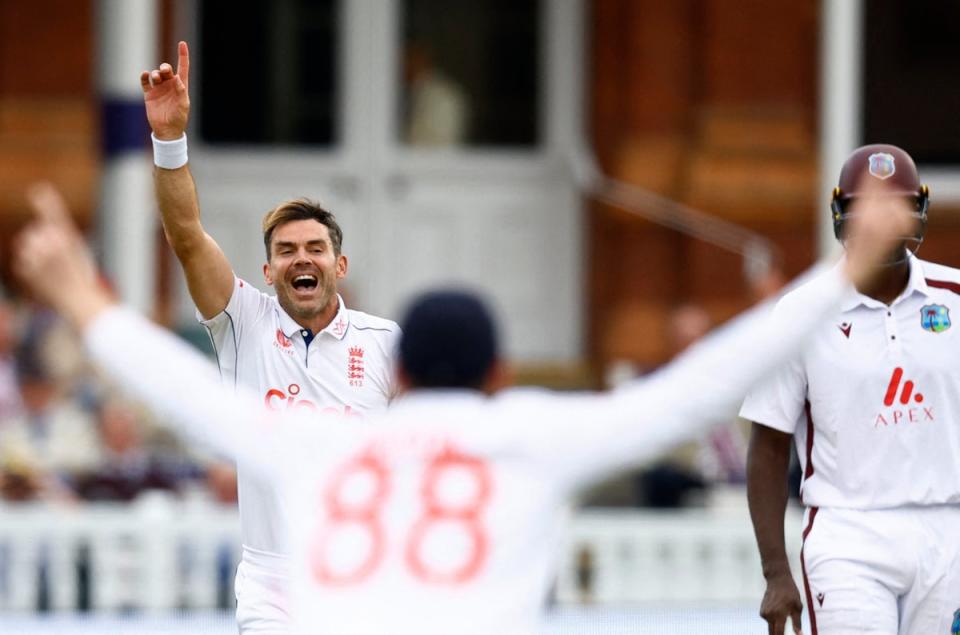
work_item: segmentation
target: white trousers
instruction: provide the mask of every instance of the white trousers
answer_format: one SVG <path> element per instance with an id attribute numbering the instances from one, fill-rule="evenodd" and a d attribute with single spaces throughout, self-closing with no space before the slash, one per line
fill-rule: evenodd
<path id="1" fill-rule="evenodd" d="M 240 635 L 286 635 L 290 634 L 289 593 L 290 580 L 287 560 L 268 556 L 260 556 L 244 548 L 235 579 L 235 590 L 237 602 L 236 618 Z"/>
<path id="2" fill-rule="evenodd" d="M 830 508 L 808 508 L 804 521 L 804 543 L 801 556 L 805 598 L 804 631 L 805 635 L 953 635 L 960 632 L 960 506 L 930 506 L 865 511 Z"/>

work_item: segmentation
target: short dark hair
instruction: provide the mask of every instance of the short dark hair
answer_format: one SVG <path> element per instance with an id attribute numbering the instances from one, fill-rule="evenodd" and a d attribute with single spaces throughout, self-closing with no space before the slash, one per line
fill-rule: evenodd
<path id="1" fill-rule="evenodd" d="M 307 198 L 298 198 L 283 202 L 267 212 L 263 219 L 262 226 L 264 243 L 267 260 L 271 260 L 271 244 L 272 236 L 277 227 L 292 221 L 312 219 L 326 226 L 329 232 L 334 252 L 338 257 L 341 252 L 343 235 L 334 215 L 319 204 Z"/>
<path id="2" fill-rule="evenodd" d="M 497 357 L 497 335 L 492 314 L 478 297 L 468 292 L 453 290 L 427 292 L 413 301 L 403 320 L 399 363 L 413 388 L 460 388 L 481 389 Z"/>

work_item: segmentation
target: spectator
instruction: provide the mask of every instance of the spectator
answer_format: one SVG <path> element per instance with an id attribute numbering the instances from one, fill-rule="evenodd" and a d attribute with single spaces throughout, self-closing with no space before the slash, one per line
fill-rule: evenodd
<path id="1" fill-rule="evenodd" d="M 730 424 L 720 427 L 715 427 L 703 439 L 680 446 L 666 458 L 643 472 L 637 478 L 638 497 L 641 504 L 661 508 L 679 507 L 690 503 L 691 494 L 704 492 L 714 483 L 744 483 L 746 447 L 744 434 L 734 414 L 729 412 Z M 714 325 L 709 313 L 699 305 L 687 303 L 673 309 L 667 319 L 665 337 L 673 357 L 678 355 L 707 334 Z M 728 413 L 717 413 L 722 417 Z"/>
<path id="2" fill-rule="evenodd" d="M 12 500 L 23 500 L 35 498 L 63 498 L 72 496 L 67 483 L 72 475 L 91 468 L 96 462 L 100 452 L 92 418 L 73 397 L 71 393 L 52 379 L 39 354 L 37 344 L 43 337 L 35 335 L 21 343 L 17 356 L 16 369 L 23 408 L 21 413 L 5 420 L 0 427 L 0 495 Z"/>
<path id="3" fill-rule="evenodd" d="M 98 414 L 98 430 L 102 448 L 99 463 L 95 468 L 79 476 L 75 487 L 79 496 L 86 500 L 130 501 L 146 490 L 158 490 L 176 491 L 184 476 L 190 475 L 189 470 L 185 471 L 183 462 L 167 457 L 162 457 L 145 442 L 144 435 L 145 430 L 140 415 L 132 405 L 117 399 L 108 399 L 100 406 Z"/>
<path id="4" fill-rule="evenodd" d="M 14 353 L 16 347 L 17 337 L 15 322 L 16 318 L 15 310 L 12 304 L 0 298 L 0 429 L 4 422 L 22 414 L 22 402 L 16 377 L 16 371 Z"/>
<path id="5" fill-rule="evenodd" d="M 428 147 L 452 147 L 462 145 L 466 140 L 468 129 L 469 109 L 468 100 L 461 86 L 444 73 L 436 66 L 429 50 L 421 44 L 412 43 L 407 46 L 404 58 L 404 77 L 406 84 L 406 120 L 405 140 L 410 145 Z"/>
<path id="6" fill-rule="evenodd" d="M 211 498 L 218 504 L 235 506 L 238 502 L 237 489 L 237 475 L 233 464 L 223 461 L 213 460 L 206 466 L 206 488 Z"/>

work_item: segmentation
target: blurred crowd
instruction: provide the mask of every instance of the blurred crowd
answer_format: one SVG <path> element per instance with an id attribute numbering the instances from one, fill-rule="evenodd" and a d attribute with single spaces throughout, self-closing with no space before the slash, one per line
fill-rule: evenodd
<path id="1" fill-rule="evenodd" d="M 179 495 L 195 495 L 226 504 L 236 503 L 236 480 L 232 465 L 182 444 L 159 427 L 143 409 L 123 398 L 86 364 L 80 343 L 72 332 L 53 315 L 35 307 L 0 299 L 0 499 L 12 503 L 47 501 L 66 503 L 86 501 L 131 501 L 147 490 L 163 490 Z"/>
<path id="2" fill-rule="evenodd" d="M 0 500 L 8 502 L 49 501 L 131 501 L 147 490 L 162 490 L 178 495 L 197 496 L 227 505 L 236 504 L 236 475 L 232 463 L 209 455 L 180 441 L 152 420 L 151 415 L 136 404 L 124 399 L 85 362 L 81 344 L 72 332 L 52 314 L 36 307 L 0 298 Z M 729 421 L 698 442 L 688 444 L 656 462 L 588 493 L 583 502 L 589 505 L 674 508 L 703 503 L 715 485 L 744 485 L 748 428 L 730 414 Z M 681 352 L 715 326 L 705 309 L 688 303 L 674 308 L 663 335 L 673 355 Z M 643 371 L 630 365 L 610 369 L 606 379 L 610 388 Z"/>

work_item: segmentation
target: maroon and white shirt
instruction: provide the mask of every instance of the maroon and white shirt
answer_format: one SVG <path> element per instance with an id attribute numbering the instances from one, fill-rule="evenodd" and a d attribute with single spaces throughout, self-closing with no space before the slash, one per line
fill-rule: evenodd
<path id="1" fill-rule="evenodd" d="M 960 502 L 960 326 L 953 322 L 960 318 L 960 271 L 911 257 L 911 274 L 905 291 L 889 306 L 851 290 L 838 311 L 823 323 L 815 337 L 797 358 L 749 395 L 741 409 L 741 417 L 794 435 L 803 471 L 802 499 L 809 506 L 874 509 L 913 505 L 954 504 Z M 774 311 L 784 324 L 818 292 L 818 279 L 784 296 Z"/>
<path id="2" fill-rule="evenodd" d="M 339 309 L 331 323 L 308 342 L 309 332 L 296 323 L 280 306 L 275 296 L 265 294 L 237 277 L 232 297 L 224 311 L 203 323 L 211 336 L 222 378 L 228 384 L 255 390 L 266 407 L 275 411 L 301 410 L 316 414 L 316 426 L 360 423 L 364 416 L 385 410 L 394 391 L 394 361 L 400 330 L 397 323 L 346 308 L 338 295 Z M 289 502 L 285 492 L 274 483 L 244 469 L 238 464 L 238 480 L 241 534 L 244 551 L 269 556 L 289 554 Z"/>

